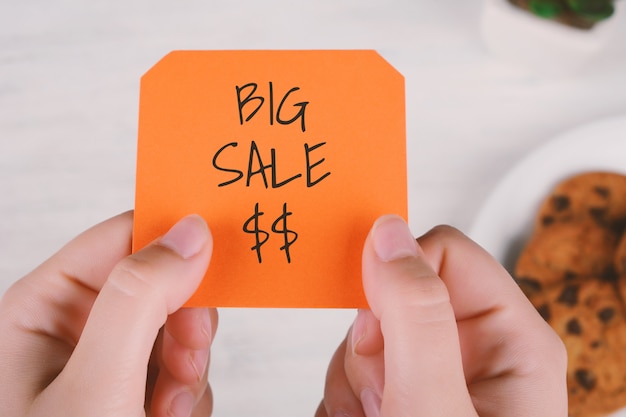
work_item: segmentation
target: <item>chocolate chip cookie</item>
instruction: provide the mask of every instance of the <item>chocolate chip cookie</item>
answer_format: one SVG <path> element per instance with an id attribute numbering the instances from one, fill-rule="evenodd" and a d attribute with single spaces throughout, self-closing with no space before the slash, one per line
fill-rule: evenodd
<path id="1" fill-rule="evenodd" d="M 566 179 L 556 186 L 540 206 L 532 236 L 518 259 L 514 273 L 515 278 L 538 311 L 560 336 L 568 352 L 567 382 L 571 417 L 587 417 L 604 416 L 626 405 L 626 176 L 605 172 L 586 172 Z"/>
<path id="2" fill-rule="evenodd" d="M 537 228 L 546 227 L 558 222 L 567 222 L 590 218 L 599 224 L 606 227 L 623 229 L 626 216 L 626 176 L 610 172 L 585 172 L 568 178 L 557 184 L 546 199 L 542 202 L 537 219 Z"/>
<path id="3" fill-rule="evenodd" d="M 570 412 L 570 417 L 602 416 L 626 404 L 626 317 L 622 302 L 615 291 L 614 283 L 591 277 L 582 280 L 577 279 L 547 288 L 531 297 L 531 300 L 545 320 L 554 328 L 565 344 L 568 354 L 567 378 Z"/>
<path id="4" fill-rule="evenodd" d="M 556 283 L 586 276 L 601 277 L 606 280 L 612 279 L 614 273 L 614 254 L 619 241 L 619 235 L 610 229 L 599 226 L 593 221 L 586 219 L 584 220 L 554 223 L 548 228 L 539 229 L 530 239 L 517 261 L 515 275 L 522 288 L 531 292 Z"/>

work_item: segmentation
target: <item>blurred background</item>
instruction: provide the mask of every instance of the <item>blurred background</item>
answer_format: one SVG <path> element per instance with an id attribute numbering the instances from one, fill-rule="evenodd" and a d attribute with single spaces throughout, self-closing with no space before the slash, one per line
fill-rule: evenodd
<path id="1" fill-rule="evenodd" d="M 448 223 L 466 231 L 499 179 L 521 158 L 562 131 L 602 118 L 626 115 L 626 28 L 599 37 L 595 46 L 575 35 L 573 43 L 595 51 L 590 61 L 574 69 L 569 64 L 550 72 L 515 57 L 517 53 L 503 54 L 501 42 L 491 42 L 519 35 L 499 35 L 508 25 L 485 26 L 485 9 L 490 1 L 466 0 L 417 1 L 413 0 L 227 1 L 126 1 L 26 0 L 0 3 L 0 293 L 85 228 L 133 207 L 139 78 L 167 52 L 178 49 L 376 49 L 406 77 L 410 225 L 417 236 L 438 223 Z M 210 376 L 215 396 L 215 416 L 311 416 L 322 396 L 326 364 L 357 313 L 351 310 L 222 309 L 220 326 L 213 350 Z M 618 12 L 625 13 L 623 0 Z"/>

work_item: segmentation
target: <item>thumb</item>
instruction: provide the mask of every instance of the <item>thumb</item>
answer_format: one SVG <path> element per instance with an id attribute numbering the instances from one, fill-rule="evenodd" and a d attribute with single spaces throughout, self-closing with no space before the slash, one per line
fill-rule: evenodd
<path id="1" fill-rule="evenodd" d="M 384 340 L 385 384 L 382 395 L 381 416 L 400 415 L 424 415 L 435 417 L 462 415 L 466 416 L 477 415 L 468 392 L 463 371 L 460 347 L 455 317 L 446 286 L 428 262 L 403 219 L 397 216 L 382 216 L 374 225 L 366 242 L 363 257 L 363 281 L 365 293 L 373 313 L 380 321 Z"/>
<path id="2" fill-rule="evenodd" d="M 168 315 L 178 310 L 195 291 L 207 269 L 212 250 L 212 239 L 209 229 L 201 217 L 193 215 L 183 219 L 171 228 L 168 233 L 140 251 L 124 259 L 116 265 L 98 295 L 79 341 L 69 361 L 57 381 L 64 391 L 62 397 L 71 398 L 74 393 L 84 400 L 80 404 L 90 404 L 92 410 L 101 406 L 110 411 L 101 415 L 143 415 L 144 406 L 147 368 L 154 342 Z M 73 410 L 65 415 L 89 415 L 89 410 Z"/>

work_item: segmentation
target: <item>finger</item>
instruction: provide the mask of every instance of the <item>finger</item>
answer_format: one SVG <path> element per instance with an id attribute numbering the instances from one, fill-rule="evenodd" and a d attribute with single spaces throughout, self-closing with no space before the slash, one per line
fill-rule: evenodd
<path id="1" fill-rule="evenodd" d="M 102 287 L 115 265 L 131 253 L 132 230 L 134 212 L 128 211 L 94 226 L 82 233 L 67 244 L 58 252 L 40 266 L 35 272 L 42 272 L 36 276 L 36 280 L 71 280 L 97 293 Z"/>
<path id="2" fill-rule="evenodd" d="M 23 330 L 22 336 L 30 337 L 27 332 L 40 336 L 45 335 L 65 342 L 72 347 L 77 343 L 93 303 L 102 285 L 115 265 L 122 259 L 130 254 L 133 212 L 126 212 L 99 224 L 84 232 L 70 242 L 48 260 L 13 285 L 2 298 L 3 316 Z"/>
<path id="3" fill-rule="evenodd" d="M 213 397 L 212 392 L 210 386 L 207 385 L 206 389 L 205 389 L 204 393 L 200 399 L 196 404 L 193 412 L 191 417 L 208 417 L 212 415 L 213 409 Z"/>
<path id="4" fill-rule="evenodd" d="M 196 308 L 182 308 L 169 316 L 165 324 L 165 330 L 178 342 L 182 345 L 191 349 L 198 349 L 206 347 L 210 345 L 216 331 L 218 322 L 218 314 L 216 309 Z"/>
<path id="5" fill-rule="evenodd" d="M 154 391 L 150 405 L 150 409 L 152 417 L 190 417 L 196 408 L 206 408 L 207 395 L 212 400 L 211 392 L 208 382 L 208 368 L 206 368 L 202 376 L 193 384 L 182 382 L 170 374 L 167 368 L 161 368 Z M 212 407 L 212 401 L 209 403 Z"/>
<path id="6" fill-rule="evenodd" d="M 161 361 L 163 366 L 168 369 L 170 375 L 182 383 L 191 384 L 197 383 L 203 375 L 208 364 L 209 349 L 210 345 L 196 349 L 191 349 L 183 345 L 174 339 L 166 329 L 163 334 L 163 344 Z"/>
<path id="7" fill-rule="evenodd" d="M 133 212 L 126 212 L 93 227 L 77 237 L 44 263 L 9 288 L 0 302 L 0 314 L 3 318 L 0 322 L 0 356 L 11 359 L 0 373 L 0 386 L 5 387 L 0 392 L 0 415 L 22 415 L 26 412 L 20 408 L 31 402 L 58 374 L 65 365 L 79 338 L 97 292 L 115 264 L 130 253 Z M 14 384 L 15 380 L 21 380 L 21 384 Z"/>
<path id="8" fill-rule="evenodd" d="M 462 415 L 470 416 L 476 414 L 466 387 L 455 315 L 446 286 L 430 265 L 414 239 L 404 220 L 396 216 L 383 216 L 374 225 L 366 242 L 363 254 L 363 280 L 365 293 L 373 313 L 380 321 L 384 341 L 385 385 L 383 393 L 381 415 L 400 415 L 411 409 L 415 415 L 441 416 Z"/>
<path id="9" fill-rule="evenodd" d="M 376 415 L 380 406 L 384 382 L 383 342 L 378 321 L 369 310 L 359 310 L 357 317 L 347 336 L 335 353 L 332 359 L 327 373 L 324 403 L 326 414 L 334 416 L 363 416 L 370 417 Z"/>
<path id="10" fill-rule="evenodd" d="M 163 334 L 163 348 L 161 354 L 161 362 L 163 366 L 167 367 L 170 374 L 175 378 L 184 383 L 196 383 L 202 375 L 207 365 L 208 353 L 213 339 L 217 321 L 217 313 L 216 309 L 192 308 L 184 308 L 168 316 Z"/>
<path id="11" fill-rule="evenodd" d="M 502 352 L 502 348 L 512 344 L 501 341 L 520 339 L 515 345 L 521 348 L 530 342 L 541 345 L 541 331 L 547 327 L 505 269 L 487 253 L 472 241 L 456 230 L 449 227 L 436 227 L 418 239 L 428 261 L 445 280 L 458 322 L 466 376 L 469 382 L 478 378 L 485 379 L 503 373 L 512 367 L 501 363 L 495 366 L 494 358 L 520 357 L 519 353 L 512 355 L 508 352 Z M 474 343 L 475 338 L 471 335 L 480 335 L 481 343 Z M 490 362 L 480 361 L 488 354 L 492 357 Z M 511 326 L 512 319 L 525 325 Z M 494 351 L 494 346 L 500 346 L 499 352 Z M 518 334 L 522 332 L 531 332 L 524 336 Z M 476 366 L 482 362 L 490 366 Z"/>
<path id="12" fill-rule="evenodd" d="M 370 310 L 359 310 L 357 317 L 348 335 L 344 363 L 344 367 L 347 379 L 355 395 L 359 398 L 363 412 L 366 417 L 374 417 L 379 415 L 380 411 L 384 385 L 384 359 L 383 340 L 379 322 Z"/>
<path id="13" fill-rule="evenodd" d="M 318 406 L 314 415 L 314 417 L 328 417 L 328 414 L 326 410 L 325 402 L 323 399 Z M 342 415 L 340 413 L 338 417 Z"/>
<path id="14" fill-rule="evenodd" d="M 367 356 L 375 355 L 381 352 L 384 347 L 384 339 L 380 327 L 380 323 L 370 310 L 366 309 L 360 309 L 351 330 L 351 353 L 356 355 Z"/>
<path id="15" fill-rule="evenodd" d="M 332 358 L 327 372 L 324 393 L 324 398 L 322 402 L 324 411 L 318 410 L 315 416 L 324 415 L 335 417 L 351 416 L 352 417 L 365 417 L 359 399 L 355 394 L 347 378 L 345 368 L 345 360 L 347 349 L 347 338 L 339 345 Z"/>
<path id="16" fill-rule="evenodd" d="M 79 342 L 67 365 L 57 380 L 59 386 L 63 387 L 64 397 L 69 392 L 80 396 L 84 399 L 83 404 L 97 404 L 104 398 L 117 400 L 116 404 L 128 410 L 140 406 L 137 411 L 143 410 L 147 365 L 156 336 L 167 316 L 181 307 L 198 286 L 207 268 L 212 249 L 211 235 L 204 221 L 198 216 L 190 216 L 181 220 L 164 236 L 145 248 L 117 264 L 104 284 L 94 305 Z M 76 410 L 72 415 L 84 415 L 88 410 Z"/>
<path id="17" fill-rule="evenodd" d="M 482 315 L 488 312 L 508 307 L 523 314 L 529 311 L 532 307 L 515 282 L 500 263 L 473 241 L 454 228 L 447 226 L 439 226 L 434 228 L 417 240 L 431 266 L 446 282 L 457 319 L 462 320 Z M 492 295 L 498 293 L 498 298 Z"/>
<path id="18" fill-rule="evenodd" d="M 418 240 L 429 262 L 446 283 L 457 318 L 465 373 L 475 405 L 481 416 L 501 416 L 503 407 L 507 408 L 509 415 L 566 415 L 567 396 L 564 379 L 566 364 L 566 356 L 562 342 L 551 328 L 540 316 L 504 268 L 483 249 L 456 229 L 448 227 L 436 227 Z M 510 392 L 516 392 L 516 401 L 510 401 Z M 539 385 L 551 389 L 536 389 Z"/>
<path id="19" fill-rule="evenodd" d="M 200 395 L 204 390 L 208 371 L 209 355 L 209 349 L 213 339 L 217 325 L 217 309 L 193 308 L 183 308 L 169 316 L 163 330 L 162 347 L 159 352 L 161 367 L 165 368 L 166 372 L 160 372 L 156 385 L 156 389 L 151 402 L 154 415 L 165 415 L 172 408 L 183 408 L 184 402 L 177 401 L 178 405 L 171 403 L 182 390 Z"/>

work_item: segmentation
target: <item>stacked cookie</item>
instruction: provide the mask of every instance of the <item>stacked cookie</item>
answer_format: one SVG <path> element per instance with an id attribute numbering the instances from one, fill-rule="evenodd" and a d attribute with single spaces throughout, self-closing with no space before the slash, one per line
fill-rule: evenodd
<path id="1" fill-rule="evenodd" d="M 567 379 L 571 417 L 604 416 L 626 405 L 626 232 L 626 176 L 607 172 L 586 172 L 569 178 L 558 184 L 541 204 L 533 233 L 516 264 L 515 276 L 520 286 L 543 317 L 556 331 L 564 341 L 568 354 Z"/>

